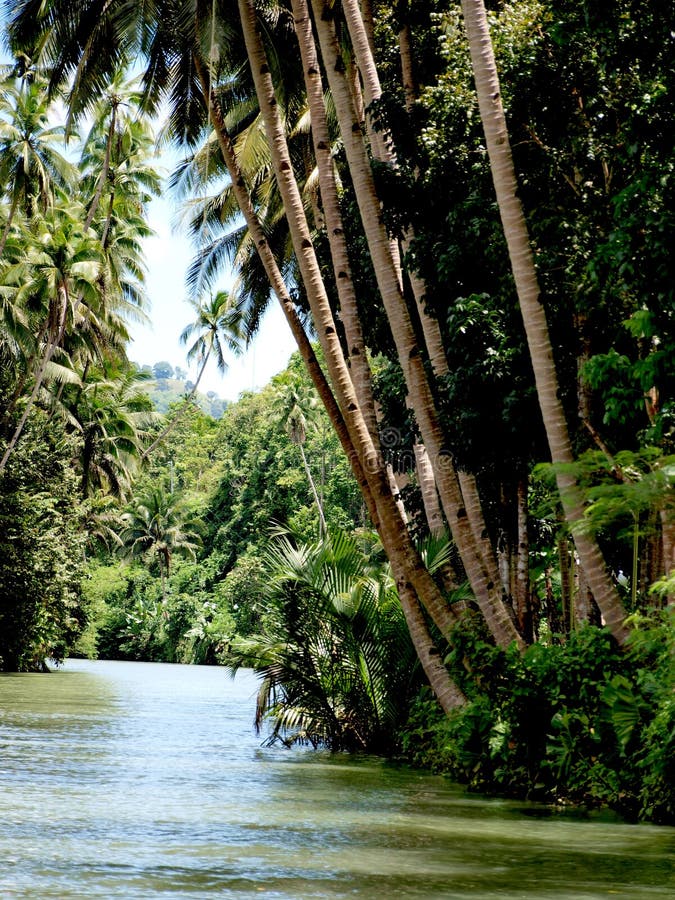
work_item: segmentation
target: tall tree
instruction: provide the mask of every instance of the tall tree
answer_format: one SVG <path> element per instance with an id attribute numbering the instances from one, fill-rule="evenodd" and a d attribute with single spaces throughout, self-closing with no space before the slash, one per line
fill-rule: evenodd
<path id="1" fill-rule="evenodd" d="M 301 397 L 298 386 L 289 384 L 277 394 L 277 403 L 280 409 L 282 423 L 287 432 L 292 443 L 297 446 L 301 456 L 303 467 L 318 513 L 320 525 L 320 536 L 326 536 L 327 528 L 322 501 L 319 495 L 304 449 L 307 436 L 308 421 L 312 414 L 312 408 L 317 402 L 315 397 Z"/>
<path id="2" fill-rule="evenodd" d="M 480 110 L 497 198 L 534 371 L 539 401 L 553 463 L 557 466 L 557 481 L 566 518 L 571 526 L 580 561 L 607 626 L 620 644 L 625 642 L 629 632 L 624 623 L 626 614 L 597 542 L 576 526 L 583 519 L 583 503 L 580 491 L 570 467 L 574 459 L 565 413 L 560 398 L 560 391 L 547 322 L 514 167 L 505 115 L 501 100 L 501 91 L 485 7 L 482 0 L 461 0 Z"/>
<path id="3" fill-rule="evenodd" d="M 93 491 L 124 499 L 129 496 L 135 472 L 141 460 L 143 444 L 147 437 L 150 428 L 157 418 L 146 395 L 141 392 L 142 376 L 135 368 L 120 371 L 109 362 L 105 370 L 88 367 L 80 386 L 74 391 L 74 400 L 64 396 L 64 404 L 80 439 L 80 454 L 81 490 L 84 498 L 90 497 Z"/>
<path id="4" fill-rule="evenodd" d="M 163 600 L 166 601 L 166 581 L 171 571 L 171 564 L 174 554 L 185 555 L 194 558 L 199 540 L 198 534 L 194 526 L 186 516 L 178 498 L 173 494 L 156 487 L 143 496 L 136 498 L 122 517 L 123 527 L 120 533 L 120 538 L 124 550 L 132 556 L 143 556 L 148 555 L 157 559 L 161 579 Z"/>
<path id="5" fill-rule="evenodd" d="M 0 183 L 10 206 L 0 238 L 0 257 L 4 252 L 6 243 L 18 209 L 28 218 L 39 212 L 45 213 L 52 204 L 54 189 L 73 181 L 73 168 L 61 151 L 65 146 L 65 127 L 50 125 L 51 108 L 46 95 L 45 85 L 41 80 L 27 81 L 19 86 L 13 78 L 3 85 L 0 111 Z"/>
<path id="6" fill-rule="evenodd" d="M 400 273 L 382 217 L 380 204 L 358 117 L 343 71 L 341 51 L 330 15 L 322 0 L 314 0 L 315 18 L 325 66 L 334 100 L 363 225 L 374 266 L 379 289 L 395 342 L 398 358 L 405 377 L 409 400 L 426 446 L 448 523 L 459 551 L 477 601 L 498 644 L 506 647 L 511 641 L 522 642 L 504 602 L 499 584 L 492 579 L 486 569 L 482 553 L 474 538 L 466 513 L 457 479 L 439 421 L 438 413 L 405 301 Z"/>

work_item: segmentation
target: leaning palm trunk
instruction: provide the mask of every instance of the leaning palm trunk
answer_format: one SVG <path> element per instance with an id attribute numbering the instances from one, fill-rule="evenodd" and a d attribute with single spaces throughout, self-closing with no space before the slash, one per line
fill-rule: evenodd
<path id="1" fill-rule="evenodd" d="M 219 104 L 209 84 L 204 63 L 197 54 L 194 60 L 204 95 L 208 102 L 219 145 L 232 182 L 232 188 L 273 290 L 281 305 L 304 362 L 343 448 L 362 493 L 370 518 L 380 534 L 388 557 L 400 559 L 407 583 L 412 585 L 417 595 L 424 598 L 424 605 L 430 612 L 442 633 L 448 634 L 456 620 L 417 553 L 406 529 L 402 527 L 400 517 L 381 467 L 379 457 L 367 435 L 367 429 L 358 433 L 362 440 L 357 448 L 296 312 L 280 271 L 253 206 L 230 139 Z M 359 408 L 354 401 L 354 410 Z"/>
<path id="2" fill-rule="evenodd" d="M 623 644 L 628 634 L 624 621 L 626 614 L 597 542 L 589 535 L 575 527 L 583 518 L 583 499 L 575 477 L 570 473 L 569 466 L 574 460 L 565 414 L 559 398 L 559 386 L 548 329 L 522 205 L 520 200 L 501 97 L 500 88 L 485 7 L 482 0 L 461 0 L 479 104 L 493 179 L 534 372 L 538 397 L 553 463 L 558 467 L 557 482 L 566 519 L 572 528 L 579 559 L 595 599 L 607 626 L 619 644 Z"/>
<path id="3" fill-rule="evenodd" d="M 207 364 L 210 357 L 210 349 L 205 355 L 196 380 L 189 394 L 185 397 L 183 405 L 166 427 L 162 430 L 147 448 L 142 452 L 141 459 L 143 462 L 156 448 L 161 443 L 170 435 L 190 407 L 191 403 L 197 392 L 198 387 Z"/>
<path id="4" fill-rule="evenodd" d="M 312 382 L 349 459 L 358 462 L 341 413 L 294 306 L 261 224 L 255 211 L 229 135 L 219 103 L 209 83 L 204 63 L 195 53 L 194 62 L 221 152 L 229 174 L 234 194 L 273 291 L 279 302 Z M 362 470 L 356 477 L 360 487 L 364 490 L 365 478 Z"/>
<path id="5" fill-rule="evenodd" d="M 325 107 L 323 84 L 307 0 L 292 0 L 294 20 L 301 56 L 311 121 L 311 129 L 331 258 L 347 345 L 347 359 L 354 389 L 365 421 L 375 447 L 379 448 L 376 405 L 373 397 L 372 378 L 359 317 L 344 228 L 341 215 Z M 387 474 L 390 487 L 404 524 L 408 524 L 408 518 L 397 481 L 391 465 L 387 463 Z"/>
<path id="6" fill-rule="evenodd" d="M 327 534 L 327 527 L 323 507 L 316 486 L 304 449 L 302 441 L 297 441 L 304 469 L 318 512 L 320 524 L 320 536 L 323 537 Z"/>
<path id="7" fill-rule="evenodd" d="M 351 41 L 364 85 L 365 102 L 368 108 L 383 95 L 374 56 L 374 47 L 372 29 L 372 11 L 369 3 L 360 10 L 357 0 L 343 0 L 343 7 Z M 471 531 L 478 547 L 489 581 L 494 584 L 499 584 L 499 575 L 494 550 L 490 541 L 474 476 L 457 471 L 457 476 L 464 506 Z M 407 273 L 416 303 L 427 353 L 434 376 L 441 381 L 450 374 L 438 319 L 430 314 L 425 303 L 426 285 L 413 269 Z M 399 37 L 402 71 L 406 100 L 406 108 L 410 111 L 416 95 L 412 70 L 412 55 L 409 27 L 403 22 Z M 376 129 L 375 123 L 369 122 L 369 129 L 373 154 L 379 161 L 395 167 L 396 161 L 390 137 Z M 410 228 L 404 230 L 402 241 L 403 251 L 407 253 L 414 238 L 414 231 Z M 392 242 L 392 253 L 397 260 L 399 255 L 398 246 Z M 400 268 L 400 261 L 395 264 Z"/>
<path id="8" fill-rule="evenodd" d="M 494 580 L 499 580 L 498 568 L 494 548 L 491 541 L 485 518 L 475 475 L 466 471 L 458 470 L 457 475 L 466 514 L 472 533 L 481 553 L 483 561 L 490 578 Z M 444 371 L 449 372 L 446 359 Z"/>
<path id="9" fill-rule="evenodd" d="M 431 687 L 443 710 L 448 714 L 454 709 L 465 704 L 466 699 L 454 681 L 450 679 L 446 668 L 436 649 L 418 599 L 406 581 L 405 576 L 394 558 L 391 563 L 393 573 L 397 583 L 400 602 L 417 656 Z"/>
<path id="10" fill-rule="evenodd" d="M 454 617 L 435 584 L 416 553 L 386 485 L 384 469 L 360 410 L 338 339 L 327 296 L 311 241 L 298 187 L 294 176 L 267 61 L 260 37 L 254 5 L 250 0 L 239 0 L 239 10 L 253 78 L 270 149 L 277 182 L 283 201 L 295 252 L 329 370 L 348 428 L 361 457 L 361 464 L 369 483 L 371 500 L 375 500 L 383 543 L 390 559 L 396 562 L 398 574 L 397 581 L 401 602 L 408 607 L 412 590 L 422 599 L 428 611 L 440 629 L 447 633 Z M 419 656 L 430 660 L 435 654 L 428 630 L 425 637 L 418 628 L 410 633 Z M 458 705 L 464 698 L 452 683 L 446 670 L 443 674 L 444 696 L 454 696 Z M 406 612 L 412 616 L 415 612 L 409 608 Z M 420 638 L 426 642 L 419 646 Z"/>
<path id="11" fill-rule="evenodd" d="M 326 117 L 321 71 L 316 50 L 307 0 L 292 0 L 293 15 L 301 56 L 311 121 L 311 129 L 326 227 L 341 313 L 347 344 L 347 357 L 355 392 L 372 439 L 376 443 L 377 428 L 372 386 L 372 378 L 359 317 L 346 240 L 340 209 L 330 138 Z"/>
<path id="12" fill-rule="evenodd" d="M 530 601 L 529 554 L 528 521 L 528 483 L 527 476 L 519 478 L 517 488 L 517 542 L 514 598 L 516 615 L 520 630 L 526 640 L 531 641 L 533 637 L 532 616 Z"/>
<path id="13" fill-rule="evenodd" d="M 24 388 L 32 370 L 35 365 L 40 346 L 47 333 L 49 326 L 49 318 L 47 315 L 44 320 L 36 339 L 35 345 L 35 349 L 25 361 L 24 370 L 19 378 L 6 407 L 0 417 L 0 422 L 6 422 L 13 412 L 19 400 L 23 395 Z"/>
<path id="14" fill-rule="evenodd" d="M 522 643 L 501 595 L 499 585 L 488 573 L 468 523 L 452 459 L 445 445 L 434 402 L 401 288 L 400 272 L 392 255 L 359 122 L 356 117 L 348 87 L 342 74 L 341 55 L 333 24 L 322 16 L 324 0 L 313 0 L 317 30 L 363 225 L 370 251 L 380 292 L 396 345 L 398 358 L 403 370 L 411 404 L 430 458 L 444 511 L 477 602 L 496 641 L 502 647 L 513 642 Z"/>
<path id="15" fill-rule="evenodd" d="M 401 65 L 401 78 L 404 94 L 406 107 L 409 111 L 418 97 L 419 91 L 414 69 L 412 39 L 410 26 L 407 20 L 407 8 L 404 20 L 399 23 L 399 57 Z M 399 10 L 405 4 L 399 3 Z"/>
<path id="16" fill-rule="evenodd" d="M 277 181 L 283 202 L 297 260 L 311 307 L 315 325 L 342 413 L 367 476 L 372 482 L 372 491 L 380 511 L 380 521 L 386 534 L 398 544 L 399 548 L 407 547 L 406 558 L 418 558 L 405 529 L 401 528 L 401 521 L 388 488 L 386 474 L 380 455 L 374 445 L 364 420 L 343 355 L 328 298 L 312 243 L 299 189 L 294 175 L 268 63 L 261 40 L 254 5 L 250 0 L 239 0 L 240 13 L 251 69 Z M 435 584 L 419 560 L 421 570 L 412 572 L 419 578 L 422 572 L 426 573 L 425 583 L 414 586 L 437 625 L 445 634 L 455 619 Z M 399 538 L 407 538 L 402 545 Z"/>

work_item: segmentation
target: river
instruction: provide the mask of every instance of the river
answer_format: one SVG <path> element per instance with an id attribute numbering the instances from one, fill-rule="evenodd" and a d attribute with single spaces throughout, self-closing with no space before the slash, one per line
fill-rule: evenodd
<path id="1" fill-rule="evenodd" d="M 549 898 L 559 900 L 598 900 L 602 898 L 672 898 L 675 894 L 675 829 L 625 824 L 608 815 L 554 812 L 541 806 L 473 797 L 439 777 L 388 765 L 378 759 L 264 747 L 252 729 L 256 680 L 251 672 L 240 672 L 234 680 L 224 669 L 143 663 L 71 661 L 53 674 L 0 675 L 0 898 L 9 898 L 140 898 L 260 898 L 298 900 L 306 898 Z"/>

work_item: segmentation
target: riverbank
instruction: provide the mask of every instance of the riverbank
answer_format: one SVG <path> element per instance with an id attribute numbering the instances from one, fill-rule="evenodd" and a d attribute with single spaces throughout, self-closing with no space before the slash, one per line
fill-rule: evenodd
<path id="1" fill-rule="evenodd" d="M 619 651 L 605 630 L 588 627 L 573 633 L 564 645 L 534 645 L 521 654 L 514 648 L 506 653 L 479 641 L 470 627 L 457 629 L 449 664 L 468 698 L 467 704 L 449 717 L 442 715 L 429 692 L 424 690 L 411 709 L 410 717 L 401 737 L 404 758 L 412 764 L 446 775 L 472 789 L 491 795 L 593 808 L 608 807 L 628 820 L 675 824 L 675 634 L 667 616 L 635 632 L 627 651 Z"/>

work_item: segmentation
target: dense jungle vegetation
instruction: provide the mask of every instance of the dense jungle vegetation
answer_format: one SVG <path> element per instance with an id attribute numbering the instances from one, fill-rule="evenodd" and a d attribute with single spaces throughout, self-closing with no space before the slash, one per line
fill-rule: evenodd
<path id="1" fill-rule="evenodd" d="M 390 754 L 441 770 L 477 789 L 530 797 L 610 804 L 630 817 L 675 821 L 675 287 L 674 226 L 675 10 L 667 0 L 511 0 L 396 0 L 302 0 L 131 4 L 107 0 L 5 0 L 6 46 L 15 61 L 4 73 L 0 119 L 0 669 L 25 671 L 70 654 L 257 667 L 261 679 L 256 718 L 274 740 Z M 147 375 L 127 359 L 128 322 L 142 313 L 147 203 L 163 188 L 155 166 L 156 133 L 184 154 L 170 181 L 196 249 L 186 282 L 195 313 L 181 335 L 189 358 L 222 368 L 253 339 L 267 304 L 280 301 L 299 350 L 264 390 L 207 412 L 197 404 L 199 378 L 165 409 L 147 395 Z M 237 275 L 229 293 L 218 287 L 228 265 Z"/>

